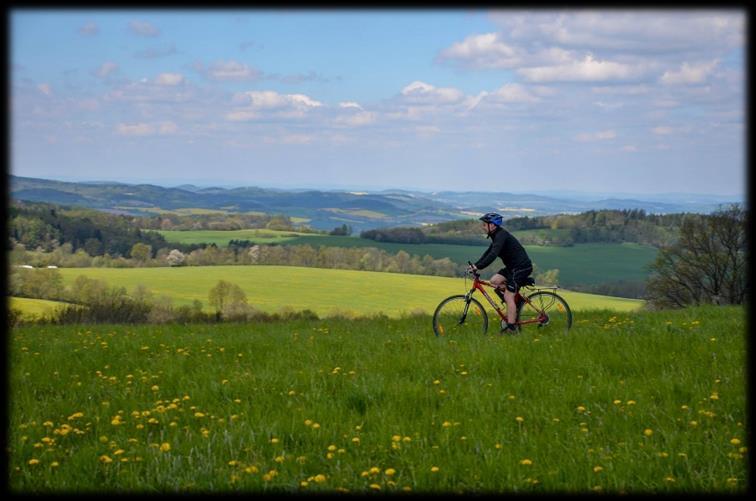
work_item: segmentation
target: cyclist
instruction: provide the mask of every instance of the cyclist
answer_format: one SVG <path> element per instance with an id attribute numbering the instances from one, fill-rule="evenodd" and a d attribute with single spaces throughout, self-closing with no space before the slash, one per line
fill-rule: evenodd
<path id="1" fill-rule="evenodd" d="M 507 326 L 500 331 L 512 334 L 517 332 L 515 295 L 519 289 L 533 270 L 532 263 L 523 247 L 513 235 L 502 227 L 503 218 L 500 214 L 489 212 L 480 218 L 487 235 L 492 241 L 488 248 L 478 261 L 469 268 L 474 271 L 485 268 L 491 264 L 497 257 L 501 258 L 505 266 L 492 276 L 490 281 L 495 287 L 496 292 L 501 298 L 503 290 L 503 299 L 507 306 Z"/>

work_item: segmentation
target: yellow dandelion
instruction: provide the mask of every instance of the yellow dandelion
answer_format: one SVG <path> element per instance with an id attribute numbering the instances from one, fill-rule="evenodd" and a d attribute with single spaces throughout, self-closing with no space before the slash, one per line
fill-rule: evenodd
<path id="1" fill-rule="evenodd" d="M 730 441 L 731 444 L 736 446 L 739 445 L 740 445 L 741 441 L 737 438 L 732 438 Z"/>
<path id="2" fill-rule="evenodd" d="M 279 439 L 274 437 L 270 439 L 270 443 L 273 444 L 277 444 L 279 443 Z"/>
<path id="3" fill-rule="evenodd" d="M 312 429 L 318 429 L 322 426 L 318 423 L 316 422 L 312 424 Z"/>
<path id="4" fill-rule="evenodd" d="M 308 487 L 309 484 L 308 481 L 304 480 L 300 482 L 300 486 L 304 488 Z"/>
<path id="5" fill-rule="evenodd" d="M 615 399 L 614 401 L 613 399 L 613 404 L 616 405 L 617 405 L 621 404 L 621 400 Z"/>
<path id="6" fill-rule="evenodd" d="M 28 464 L 33 466 L 38 464 L 41 462 L 37 459 L 33 459 L 35 458 L 28 460 Z"/>
<path id="7" fill-rule="evenodd" d="M 514 419 L 519 423 L 522 423 L 524 420 L 524 418 L 520 416 L 518 416 Z"/>
<path id="8" fill-rule="evenodd" d="M 110 463 L 113 461 L 110 457 L 106 455 L 103 455 L 99 457 L 99 461 L 106 464 Z"/>
<path id="9" fill-rule="evenodd" d="M 391 439 L 393 442 L 397 442 L 401 441 L 402 438 L 401 435 L 393 435 Z"/>
<path id="10" fill-rule="evenodd" d="M 283 456 L 278 456 L 273 460 L 278 463 L 283 463 L 285 461 L 285 457 Z"/>
<path id="11" fill-rule="evenodd" d="M 59 465 L 60 464 L 56 461 L 54 461 L 50 464 L 51 468 L 57 468 Z"/>
<path id="12" fill-rule="evenodd" d="M 167 452 L 171 450 L 171 448 L 170 443 L 166 442 L 165 442 L 160 445 L 160 451 L 163 452 Z"/>
<path id="13" fill-rule="evenodd" d="M 533 464 L 531 460 L 526 458 L 527 459 L 522 459 L 520 462 L 521 465 L 531 465 Z"/>
<path id="14" fill-rule="evenodd" d="M 199 412 L 195 412 L 194 416 L 198 418 L 206 417 L 205 416 L 205 414 L 201 412 L 197 411 Z"/>
<path id="15" fill-rule="evenodd" d="M 393 476 L 396 472 L 397 471 L 393 468 L 389 468 L 384 471 L 386 476 Z"/>
<path id="16" fill-rule="evenodd" d="M 314 477 L 314 481 L 317 483 L 322 483 L 326 482 L 327 479 L 325 475 L 323 474 L 319 474 Z"/>
<path id="17" fill-rule="evenodd" d="M 602 471 L 603 471 L 603 467 L 599 465 L 595 466 L 593 468 L 594 473 L 598 473 Z"/>
<path id="18" fill-rule="evenodd" d="M 153 385 L 151 388 L 152 391 L 155 392 L 159 391 L 159 386 L 157 385 Z"/>
<path id="19" fill-rule="evenodd" d="M 635 405 L 636 403 L 637 402 L 633 400 L 629 400 L 625 403 L 627 403 L 627 405 Z"/>
<path id="20" fill-rule="evenodd" d="M 370 489 L 377 490 L 381 490 L 381 486 L 378 484 L 372 483 L 374 484 L 370 484 Z"/>
<path id="21" fill-rule="evenodd" d="M 337 447 L 334 445 L 332 444 L 328 446 L 327 450 L 331 452 L 336 451 Z"/>
<path id="22" fill-rule="evenodd" d="M 258 472 L 258 468 L 256 466 L 252 465 L 245 468 L 244 471 L 249 474 L 253 474 Z"/>
<path id="23" fill-rule="evenodd" d="M 432 473 L 436 473 L 439 472 L 440 468 L 437 466 L 432 466 L 430 470 Z"/>
<path id="24" fill-rule="evenodd" d="M 433 383 L 434 385 L 438 385 L 442 383 L 441 382 L 440 380 L 434 380 Z"/>
<path id="25" fill-rule="evenodd" d="M 726 481 L 728 485 L 732 486 L 736 485 L 738 481 L 737 478 L 731 477 L 726 479 Z"/>
<path id="26" fill-rule="evenodd" d="M 452 423 L 448 421 L 444 421 L 442 424 L 442 427 L 446 428 L 452 426 Z"/>
<path id="27" fill-rule="evenodd" d="M 675 478 L 671 476 L 668 476 L 663 479 L 667 482 L 672 483 L 676 482 L 676 480 Z"/>
<path id="28" fill-rule="evenodd" d="M 576 408 L 577 412 L 585 412 L 586 408 L 585 407 L 581 405 Z"/>
<path id="29" fill-rule="evenodd" d="M 353 437 L 351 440 L 354 444 L 359 445 L 360 443 L 360 438 L 358 437 Z"/>
<path id="30" fill-rule="evenodd" d="M 653 435 L 653 430 L 649 428 L 648 428 L 643 431 L 644 436 L 649 437 Z"/>
<path id="31" fill-rule="evenodd" d="M 307 418 L 304 422 L 305 425 L 308 426 L 312 425 L 312 420 L 308 419 Z"/>
<path id="32" fill-rule="evenodd" d="M 380 473 L 380 468 L 374 466 L 370 468 L 369 472 L 372 476 L 373 475 Z"/>

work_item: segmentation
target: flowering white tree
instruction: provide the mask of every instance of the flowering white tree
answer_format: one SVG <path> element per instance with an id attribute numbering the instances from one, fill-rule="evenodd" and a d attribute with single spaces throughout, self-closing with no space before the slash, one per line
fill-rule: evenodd
<path id="1" fill-rule="evenodd" d="M 177 249 L 172 249 L 166 258 L 170 266 L 178 266 L 182 265 L 185 261 L 185 255 Z"/>

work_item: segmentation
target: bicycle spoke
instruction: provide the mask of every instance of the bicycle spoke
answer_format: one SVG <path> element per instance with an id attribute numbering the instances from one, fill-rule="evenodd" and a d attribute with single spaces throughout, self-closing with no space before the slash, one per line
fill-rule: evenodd
<path id="1" fill-rule="evenodd" d="M 433 327 L 436 335 L 445 337 L 463 335 L 476 335 L 485 334 L 488 322 L 487 315 L 482 306 L 477 300 L 473 299 L 468 302 L 464 296 L 453 296 L 443 301 L 439 306 L 434 314 L 433 321 Z"/>
<path id="2" fill-rule="evenodd" d="M 543 291 L 539 291 L 528 296 L 528 302 L 523 304 L 519 310 L 518 319 L 522 329 L 531 330 L 541 333 L 553 332 L 558 333 L 567 333 L 571 326 L 572 322 L 572 315 L 568 305 L 562 298 L 553 292 Z"/>

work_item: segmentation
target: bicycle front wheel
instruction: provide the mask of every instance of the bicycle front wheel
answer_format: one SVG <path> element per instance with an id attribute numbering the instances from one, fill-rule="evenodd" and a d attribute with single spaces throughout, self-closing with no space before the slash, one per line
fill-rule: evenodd
<path id="1" fill-rule="evenodd" d="M 573 317 L 570 309 L 565 300 L 555 293 L 548 291 L 538 291 L 526 297 L 528 302 L 522 303 L 519 307 L 517 317 L 518 322 L 521 328 L 529 329 L 536 327 L 539 332 L 550 332 L 567 334 L 572 324 Z"/>
<path id="2" fill-rule="evenodd" d="M 488 321 L 487 314 L 480 302 L 473 298 L 468 298 L 464 295 L 452 296 L 442 301 L 435 310 L 433 318 L 433 331 L 437 337 L 450 337 L 468 334 L 485 334 L 488 326 Z"/>

